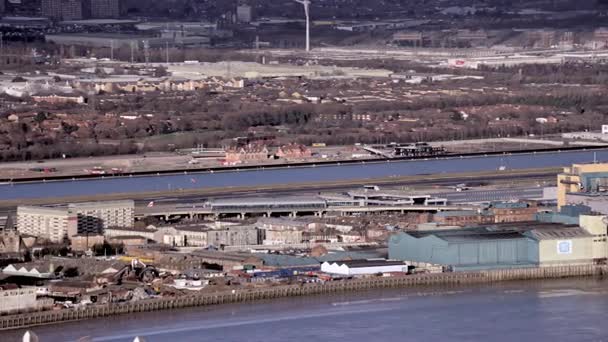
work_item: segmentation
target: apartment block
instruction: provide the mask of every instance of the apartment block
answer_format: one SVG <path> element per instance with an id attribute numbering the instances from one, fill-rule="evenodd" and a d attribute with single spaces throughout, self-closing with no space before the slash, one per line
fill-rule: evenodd
<path id="1" fill-rule="evenodd" d="M 92 202 L 68 204 L 68 211 L 72 214 L 76 215 L 78 224 L 78 234 L 97 234 L 102 233 L 104 229 L 112 227 L 133 227 L 135 219 L 134 214 L 135 205 L 133 200 L 126 200 L 122 201 Z"/>
<path id="2" fill-rule="evenodd" d="M 40 5 L 40 10 L 41 16 L 50 18 L 56 20 L 79 20 L 83 19 L 83 5 L 82 0 L 41 0 Z"/>
<path id="3" fill-rule="evenodd" d="M 78 235 L 90 236 L 102 234 L 103 230 L 112 227 L 134 227 L 134 200 L 125 201 L 91 202 L 70 204 L 66 207 L 53 207 L 19 206 L 17 210 L 17 230 L 22 234 L 26 234 L 49 240 L 53 242 L 60 242 Z"/>
<path id="4" fill-rule="evenodd" d="M 75 215 L 71 214 L 64 208 L 52 208 L 28 206 L 19 206 L 17 210 L 17 229 L 19 233 L 34 236 L 54 242 L 64 242 L 68 237 L 77 233 L 77 219 Z"/>
<path id="5" fill-rule="evenodd" d="M 120 18 L 120 0 L 90 0 L 90 12 L 91 18 Z"/>

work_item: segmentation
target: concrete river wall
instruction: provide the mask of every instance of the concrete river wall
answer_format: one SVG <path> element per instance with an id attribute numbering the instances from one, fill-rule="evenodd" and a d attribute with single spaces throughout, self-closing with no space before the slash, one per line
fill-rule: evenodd
<path id="1" fill-rule="evenodd" d="M 327 294 L 370 289 L 442 285 L 450 286 L 520 280 L 533 280 L 575 277 L 601 276 L 608 273 L 608 266 L 581 265 L 579 266 L 569 266 L 465 272 L 412 275 L 400 277 L 374 277 L 313 284 L 282 285 L 251 289 L 237 289 L 229 291 L 210 293 L 202 293 L 174 298 L 159 298 L 127 303 L 100 305 L 93 305 L 78 309 L 67 309 L 0 316 L 0 330 L 15 329 L 47 324 L 97 318 L 132 313 L 145 312 L 202 306 L 244 302 L 267 299 L 310 295 Z"/>

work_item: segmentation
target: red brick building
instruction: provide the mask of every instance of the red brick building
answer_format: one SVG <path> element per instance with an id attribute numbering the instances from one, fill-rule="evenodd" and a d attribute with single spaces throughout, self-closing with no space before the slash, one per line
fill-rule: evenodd
<path id="1" fill-rule="evenodd" d="M 497 203 L 492 203 L 488 211 L 494 216 L 495 223 L 510 222 L 517 222 L 534 221 L 538 212 L 538 208 L 535 202 L 516 202 L 512 203 L 506 202 L 501 202 Z"/>
<path id="2" fill-rule="evenodd" d="M 287 159 L 301 159 L 310 158 L 312 155 L 310 149 L 303 145 L 297 144 L 290 144 L 288 145 L 280 146 L 276 154 L 277 157 Z"/>
<path id="3" fill-rule="evenodd" d="M 433 216 L 434 222 L 443 225 L 448 225 L 465 226 L 487 224 L 495 223 L 518 222 L 535 221 L 538 208 L 535 202 L 493 202 L 489 207 L 482 211 L 469 210 L 457 211 L 451 211 L 439 212 Z"/>
<path id="4" fill-rule="evenodd" d="M 448 211 L 440 212 L 434 215 L 434 222 L 443 225 L 468 226 L 481 224 L 494 223 L 494 216 L 490 215 L 486 212 L 479 212 L 475 210 L 465 210 L 461 211 Z"/>
<path id="5" fill-rule="evenodd" d="M 233 147 L 226 150 L 226 155 L 225 159 L 227 163 L 234 163 L 255 162 L 264 161 L 268 159 L 269 151 L 265 146 L 255 145 L 248 145 L 241 147 Z"/>

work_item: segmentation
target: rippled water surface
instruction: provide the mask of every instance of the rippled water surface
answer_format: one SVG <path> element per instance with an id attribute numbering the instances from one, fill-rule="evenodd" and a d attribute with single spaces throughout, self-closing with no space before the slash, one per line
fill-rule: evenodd
<path id="1" fill-rule="evenodd" d="M 438 288 L 383 290 L 328 296 L 301 297 L 253 303 L 228 305 L 167 312 L 148 313 L 34 328 L 42 342 L 74 341 L 83 336 L 90 336 L 95 341 L 131 341 L 137 335 L 144 336 L 148 342 L 249 341 L 280 342 L 337 341 L 364 342 L 381 341 L 608 341 L 608 326 L 605 322 L 605 316 L 608 311 L 608 281 L 586 279 L 537 282 L 515 282 L 492 286 L 465 288 Z M 0 342 L 19 341 L 23 331 L 0 333 Z"/>

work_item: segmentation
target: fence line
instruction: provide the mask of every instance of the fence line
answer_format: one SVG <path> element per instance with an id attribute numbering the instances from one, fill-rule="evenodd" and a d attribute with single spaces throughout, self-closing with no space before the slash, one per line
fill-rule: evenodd
<path id="1" fill-rule="evenodd" d="M 329 282 L 321 284 L 315 283 L 310 284 L 282 285 L 263 288 L 247 289 L 238 289 L 220 292 L 196 294 L 174 298 L 157 298 L 128 303 L 122 303 L 99 305 L 94 305 L 76 309 L 67 309 L 0 316 L 0 330 L 14 329 L 47 324 L 97 318 L 132 313 L 145 312 L 201 306 L 243 302 L 284 297 L 337 293 L 360 290 L 384 288 L 399 288 L 417 286 L 442 285 L 463 285 L 518 280 L 551 279 L 573 277 L 600 276 L 608 273 L 608 266 L 579 265 L 536 268 L 513 269 L 414 275 L 399 277 L 376 277 Z"/>

